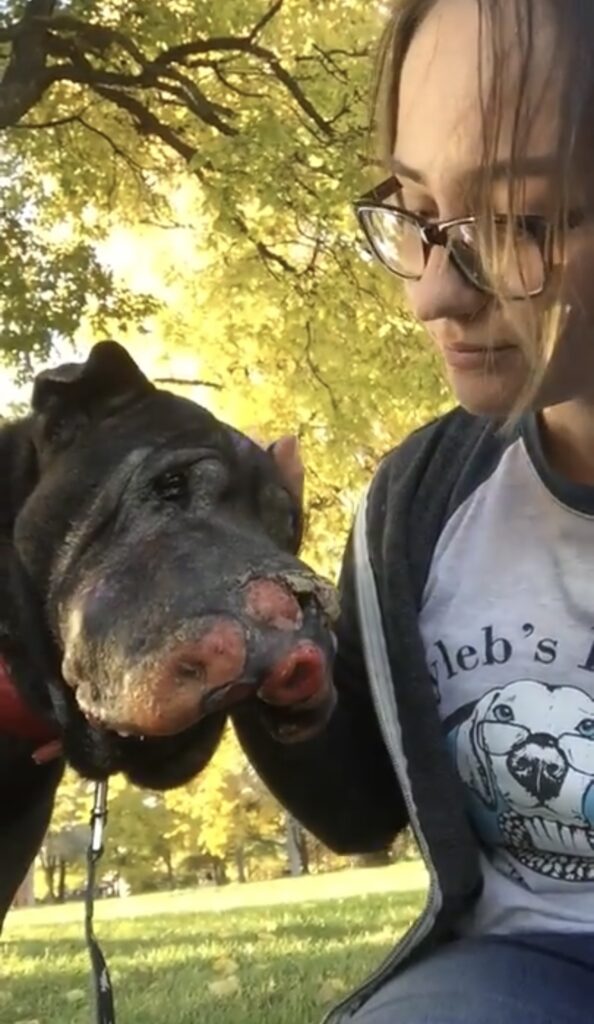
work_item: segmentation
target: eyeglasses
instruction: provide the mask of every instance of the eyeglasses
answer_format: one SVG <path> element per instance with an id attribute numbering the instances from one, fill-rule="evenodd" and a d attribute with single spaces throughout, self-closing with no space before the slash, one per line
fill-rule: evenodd
<path id="1" fill-rule="evenodd" d="M 535 297 L 543 292 L 552 264 L 552 226 L 545 217 L 534 215 L 514 216 L 495 215 L 489 218 L 466 217 L 437 222 L 385 202 L 400 188 L 397 179 L 391 177 L 357 201 L 354 205 L 358 219 L 373 253 L 388 270 L 404 280 L 420 280 L 423 275 L 431 249 L 437 245 L 445 248 L 450 260 L 466 281 L 481 292 L 513 300 Z M 580 211 L 572 211 L 567 217 L 568 228 L 574 228 L 583 222 L 584 214 Z"/>

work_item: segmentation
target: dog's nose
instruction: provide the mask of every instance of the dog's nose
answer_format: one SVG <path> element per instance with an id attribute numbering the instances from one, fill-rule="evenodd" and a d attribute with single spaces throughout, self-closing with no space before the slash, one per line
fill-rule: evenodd
<path id="1" fill-rule="evenodd" d="M 531 738 L 510 753 L 508 760 L 508 766 L 510 773 L 521 786 L 541 803 L 545 803 L 559 795 L 568 770 L 568 761 L 554 738 L 548 734 L 534 734 Z"/>
<path id="2" fill-rule="evenodd" d="M 326 658 L 318 646 L 308 641 L 302 641 L 275 664 L 271 671 L 267 674 L 258 691 L 258 695 L 264 702 L 281 707 L 300 706 L 306 702 L 314 704 L 324 699 L 331 687 Z"/>

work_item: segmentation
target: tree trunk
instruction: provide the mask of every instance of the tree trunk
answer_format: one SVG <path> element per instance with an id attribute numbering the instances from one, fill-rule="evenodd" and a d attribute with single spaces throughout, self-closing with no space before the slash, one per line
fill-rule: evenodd
<path id="1" fill-rule="evenodd" d="M 42 864 L 49 896 L 52 902 L 56 902 L 55 881 L 55 875 L 57 863 L 55 857 L 46 855 L 44 856 Z"/>
<path id="2" fill-rule="evenodd" d="M 248 881 L 246 871 L 246 865 L 243 848 L 244 847 L 238 846 L 235 852 L 235 860 L 238 877 L 238 881 L 241 883 L 245 883 Z"/>
<path id="3" fill-rule="evenodd" d="M 226 871 L 226 867 L 224 861 L 220 859 L 217 859 L 213 861 L 214 876 L 216 885 L 221 886 L 228 884 L 228 879 Z"/>
<path id="4" fill-rule="evenodd" d="M 66 885 L 67 863 L 63 858 L 60 858 L 59 863 L 59 871 L 58 894 L 57 901 L 64 904 L 66 895 Z"/>
<path id="5" fill-rule="evenodd" d="M 285 817 L 286 825 L 286 840 L 290 874 L 294 877 L 300 876 L 309 873 L 309 860 L 306 842 L 306 838 L 302 828 L 295 818 L 287 812 Z"/>
<path id="6" fill-rule="evenodd" d="M 299 825 L 299 833 L 298 840 L 302 866 L 302 871 L 303 875 L 309 875 L 310 871 L 310 864 L 309 849 L 307 839 L 307 835 L 304 829 Z"/>
<path id="7" fill-rule="evenodd" d="M 169 888 L 172 889 L 175 887 L 175 878 L 172 861 L 171 852 L 167 851 L 166 853 L 162 855 L 162 858 L 166 868 L 167 882 Z"/>

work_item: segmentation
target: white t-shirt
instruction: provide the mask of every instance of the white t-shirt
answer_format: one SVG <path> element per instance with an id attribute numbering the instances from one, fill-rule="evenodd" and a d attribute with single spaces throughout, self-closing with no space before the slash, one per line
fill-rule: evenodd
<path id="1" fill-rule="evenodd" d="M 430 670 L 436 689 L 449 745 L 467 794 L 469 812 L 482 844 L 484 892 L 462 928 L 464 934 L 511 933 L 521 931 L 594 931 L 594 489 L 566 483 L 546 467 L 533 417 L 504 448 L 497 464 L 477 472 L 477 485 L 450 516 L 436 547 L 424 592 L 420 624 Z"/>

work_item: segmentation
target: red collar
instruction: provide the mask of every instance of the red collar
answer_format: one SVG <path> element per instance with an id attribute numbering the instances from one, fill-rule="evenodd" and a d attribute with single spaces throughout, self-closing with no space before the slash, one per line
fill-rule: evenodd
<path id="1" fill-rule="evenodd" d="M 61 755 L 62 747 L 59 730 L 45 719 L 29 708 L 17 689 L 5 659 L 0 654 L 0 732 L 31 741 L 35 746 L 32 756 L 37 763 L 45 763 Z"/>

